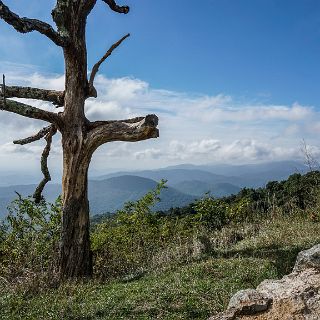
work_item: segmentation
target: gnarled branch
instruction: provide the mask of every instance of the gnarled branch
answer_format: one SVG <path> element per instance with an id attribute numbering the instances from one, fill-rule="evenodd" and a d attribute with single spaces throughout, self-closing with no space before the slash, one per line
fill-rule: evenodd
<path id="1" fill-rule="evenodd" d="M 33 99 L 52 102 L 54 105 L 59 106 L 63 106 L 64 102 L 64 92 L 62 91 L 50 90 L 28 87 L 14 86 L 6 86 L 5 89 L 5 97 L 8 98 L 20 98 Z M 0 95 L 3 99 L 3 90 L 1 87 Z"/>
<path id="2" fill-rule="evenodd" d="M 24 145 L 27 144 L 37 141 L 46 136 L 52 129 L 53 125 L 51 125 L 49 126 L 44 128 L 39 131 L 39 132 L 32 136 L 22 139 L 13 141 L 14 144 Z"/>
<path id="3" fill-rule="evenodd" d="M 0 99 L 0 110 L 11 112 L 20 115 L 30 118 L 37 119 L 45 121 L 59 125 L 61 121 L 60 117 L 58 114 L 40 109 L 26 104 L 11 100 L 5 99 L 6 100 Z"/>
<path id="4" fill-rule="evenodd" d="M 158 121 L 158 117 L 153 114 L 144 117 L 140 117 L 132 119 L 125 120 L 109 121 L 101 121 L 93 122 L 91 125 L 93 129 L 89 131 L 89 138 L 90 144 L 89 149 L 90 147 L 93 151 L 101 145 L 108 142 L 115 141 L 119 141 L 134 142 L 159 137 L 159 130 L 157 129 Z"/>
<path id="5" fill-rule="evenodd" d="M 68 43 L 67 38 L 62 36 L 52 28 L 52 26 L 46 23 L 39 20 L 26 18 L 25 17 L 21 18 L 16 14 L 11 11 L 1 0 L 0 3 L 0 18 L 15 28 L 18 32 L 23 33 L 28 33 L 33 31 L 37 31 L 42 34 L 46 36 L 59 46 L 64 46 Z"/>
<path id="6" fill-rule="evenodd" d="M 129 7 L 127 6 L 118 6 L 114 0 L 101 0 L 104 2 L 109 5 L 110 8 L 114 11 L 118 13 L 120 13 L 127 14 L 129 11 Z"/>
<path id="7" fill-rule="evenodd" d="M 46 142 L 47 142 L 42 154 L 41 161 L 41 170 L 44 176 L 43 180 L 40 182 L 33 195 L 33 196 L 35 203 L 39 203 L 43 197 L 42 192 L 45 186 L 51 179 L 50 173 L 49 171 L 47 162 L 51 147 L 53 134 L 54 135 L 57 131 L 57 130 L 55 126 L 50 126 L 50 131 L 46 134 L 45 138 Z"/>
<path id="8" fill-rule="evenodd" d="M 112 53 L 124 40 L 130 36 L 130 34 L 128 34 L 124 36 L 110 47 L 103 57 L 93 66 L 90 76 L 89 83 L 89 96 L 96 97 L 97 97 L 97 93 L 94 87 L 94 81 L 95 77 L 98 72 L 101 65 Z"/>

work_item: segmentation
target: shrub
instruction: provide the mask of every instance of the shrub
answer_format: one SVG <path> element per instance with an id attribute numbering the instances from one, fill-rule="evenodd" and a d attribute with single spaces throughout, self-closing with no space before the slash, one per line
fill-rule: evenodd
<path id="1" fill-rule="evenodd" d="M 194 208 L 196 212 L 194 219 L 199 221 L 198 223 L 210 229 L 219 229 L 227 223 L 227 209 L 228 207 L 224 200 L 216 199 L 207 195 L 201 199 L 196 201 L 194 205 Z"/>
<path id="2" fill-rule="evenodd" d="M 165 181 L 161 181 L 155 190 L 149 192 L 139 200 L 126 203 L 123 209 L 116 212 L 114 216 L 109 217 L 106 221 L 96 226 L 91 235 L 91 240 L 95 263 L 95 272 L 99 277 L 108 278 L 115 276 L 131 273 L 143 268 L 150 260 L 154 252 L 161 241 L 161 235 L 165 235 L 167 232 L 166 228 L 161 230 L 157 217 L 152 211 L 152 207 L 160 200 L 159 197 L 161 191 L 165 186 Z"/>
<path id="3" fill-rule="evenodd" d="M 31 198 L 23 199 L 20 195 L 17 200 L 13 201 L 11 205 L 8 209 L 9 213 L 7 218 L 0 228 L 0 236 L 2 241 L 0 243 L 0 276 L 12 285 L 16 285 L 24 283 L 25 290 L 28 290 L 27 281 L 35 289 L 37 281 L 43 281 L 48 283 L 55 278 L 57 267 L 56 263 L 58 254 L 58 247 L 60 234 L 61 214 L 61 203 L 59 198 L 55 204 L 47 204 L 44 200 L 39 204 L 35 204 Z"/>

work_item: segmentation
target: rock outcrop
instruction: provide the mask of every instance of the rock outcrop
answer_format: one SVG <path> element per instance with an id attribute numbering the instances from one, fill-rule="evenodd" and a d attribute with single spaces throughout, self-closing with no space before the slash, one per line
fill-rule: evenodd
<path id="1" fill-rule="evenodd" d="M 308 250 L 300 252 L 298 256 L 292 273 L 284 277 L 280 280 L 265 280 L 255 289 L 242 290 L 236 293 L 231 299 L 226 311 L 210 318 L 209 320 L 306 320 L 320 320 L 320 244 Z"/>

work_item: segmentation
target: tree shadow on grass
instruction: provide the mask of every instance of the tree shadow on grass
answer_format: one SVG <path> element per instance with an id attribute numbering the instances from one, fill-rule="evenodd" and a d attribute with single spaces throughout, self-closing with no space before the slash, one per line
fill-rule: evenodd
<path id="1" fill-rule="evenodd" d="M 194 308 L 189 308 L 186 306 L 182 306 L 177 308 L 168 307 L 165 311 L 166 314 L 170 314 L 170 317 L 167 317 L 163 314 L 159 314 L 159 310 L 155 308 L 151 308 L 146 310 L 132 309 L 124 309 L 122 313 L 118 313 L 115 315 L 110 314 L 110 310 L 106 309 L 101 309 L 90 315 L 81 318 L 77 317 L 71 317 L 67 320 L 89 320 L 108 319 L 112 320 L 125 319 L 139 319 L 143 320 L 152 319 L 158 319 L 163 318 L 174 319 L 175 317 L 180 318 L 182 317 L 187 320 L 206 319 L 210 314 L 210 310 L 198 310 Z"/>
<path id="2" fill-rule="evenodd" d="M 270 260 L 275 267 L 276 268 L 278 277 L 283 277 L 283 276 L 292 272 L 298 253 L 306 248 L 302 246 L 298 246 L 287 248 L 279 247 L 281 246 L 272 245 L 270 246 L 261 247 L 253 249 L 234 250 L 220 251 L 216 251 L 212 252 L 212 257 L 217 258 L 227 258 L 227 259 L 239 257 L 246 258 L 257 258 L 266 259 Z"/>

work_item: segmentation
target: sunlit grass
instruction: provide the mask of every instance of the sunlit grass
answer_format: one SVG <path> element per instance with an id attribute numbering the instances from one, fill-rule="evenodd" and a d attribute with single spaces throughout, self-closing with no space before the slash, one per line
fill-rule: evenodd
<path id="1" fill-rule="evenodd" d="M 267 278 L 278 278 L 291 271 L 297 252 L 320 242 L 320 224 L 305 219 L 289 217 L 263 221 L 257 225 L 237 225 L 229 226 L 208 236 L 214 245 L 212 251 L 186 263 L 167 265 L 164 269 L 159 268 L 154 271 L 149 271 L 137 278 L 119 278 L 105 283 L 94 281 L 83 283 L 67 283 L 57 288 L 38 294 L 31 294 L 6 290 L 4 286 L 0 289 L 0 319 L 6 320 L 23 319 L 136 319 L 205 319 L 225 308 L 232 294 L 241 289 L 255 287 L 263 280 Z M 236 232 L 239 239 L 234 241 Z"/>

